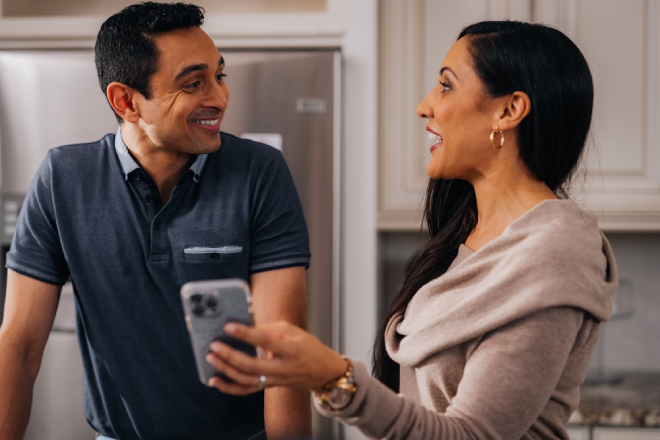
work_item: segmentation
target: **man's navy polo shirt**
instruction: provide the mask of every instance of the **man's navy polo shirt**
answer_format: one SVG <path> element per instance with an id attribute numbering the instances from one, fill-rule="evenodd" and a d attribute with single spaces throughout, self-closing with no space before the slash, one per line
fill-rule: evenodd
<path id="1" fill-rule="evenodd" d="M 308 236 L 300 203 L 290 173 L 280 152 L 268 146 L 221 133 L 221 148 L 215 153 L 198 156 L 176 185 L 169 202 L 162 206 L 156 185 L 132 158 L 119 136 L 108 135 L 96 143 L 64 146 L 50 150 L 32 182 L 22 208 L 6 267 L 29 277 L 60 286 L 71 276 L 75 294 L 77 327 L 84 369 L 84 397 L 86 417 L 93 428 L 107 436 L 123 440 L 144 439 L 203 439 L 246 438 L 263 429 L 263 393 L 244 397 L 227 396 L 199 382 L 179 295 L 181 285 L 192 280 L 238 277 L 248 281 L 250 273 L 309 264 Z"/>

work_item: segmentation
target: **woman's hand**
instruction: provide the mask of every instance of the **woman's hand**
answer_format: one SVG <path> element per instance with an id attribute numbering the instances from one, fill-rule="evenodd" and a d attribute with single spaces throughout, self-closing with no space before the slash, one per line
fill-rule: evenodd
<path id="1" fill-rule="evenodd" d="M 231 383 L 214 376 L 208 384 L 227 394 L 245 395 L 261 391 L 264 387 L 283 386 L 300 388 L 320 392 L 324 384 L 342 375 L 347 367 L 346 362 L 339 354 L 323 344 L 317 338 L 296 326 L 284 321 L 280 321 L 251 327 L 233 323 L 227 324 L 223 329 L 230 336 L 261 348 L 265 352 L 263 357 L 252 357 L 219 342 L 211 343 L 211 351 L 205 359 L 218 370 L 236 383 Z"/>

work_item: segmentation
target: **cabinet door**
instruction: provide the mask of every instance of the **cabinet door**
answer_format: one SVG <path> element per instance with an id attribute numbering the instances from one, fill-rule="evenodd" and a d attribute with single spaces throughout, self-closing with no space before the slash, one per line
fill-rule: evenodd
<path id="1" fill-rule="evenodd" d="M 570 427 L 567 429 L 570 440 L 590 440 L 590 429 L 587 427 Z"/>
<path id="2" fill-rule="evenodd" d="M 660 74 L 660 6 L 657 1 L 591 0 L 534 0 L 534 20 L 555 26 L 563 31 L 580 47 L 588 61 L 594 78 L 595 102 L 590 150 L 582 169 L 582 177 L 586 177 L 586 185 L 573 196 L 583 205 L 601 216 L 601 227 L 608 230 L 660 230 L 660 115 L 658 78 Z M 577 178 L 578 184 L 585 180 Z"/>
<path id="3" fill-rule="evenodd" d="M 443 58 L 463 26 L 484 19 L 511 19 L 542 22 L 559 28 L 578 44 L 590 64 L 595 84 L 594 121 L 586 158 L 574 185 L 573 197 L 584 207 L 599 214 L 602 228 L 608 231 L 660 231 L 660 87 L 657 80 L 660 76 L 660 2 L 649 0 L 634 1 L 615 0 L 468 0 L 461 2 L 446 0 L 382 0 L 380 17 L 379 170 L 379 200 L 378 227 L 383 230 L 417 230 L 421 222 L 421 206 L 427 181 L 426 168 L 430 155 L 423 121 L 415 115 L 415 106 L 435 84 Z"/>
<path id="4" fill-rule="evenodd" d="M 348 0 L 294 0 L 276 1 L 254 0 L 196 0 L 195 4 L 204 7 L 206 14 L 204 29 L 220 47 L 336 47 L 340 45 L 343 30 L 344 8 L 350 7 Z M 93 1 L 87 0 L 0 0 L 0 48 L 91 47 L 101 24 L 108 16 L 137 1 L 133 0 Z"/>
<path id="5" fill-rule="evenodd" d="M 660 429 L 644 428 L 595 428 L 593 432 L 593 440 L 660 440 Z"/>

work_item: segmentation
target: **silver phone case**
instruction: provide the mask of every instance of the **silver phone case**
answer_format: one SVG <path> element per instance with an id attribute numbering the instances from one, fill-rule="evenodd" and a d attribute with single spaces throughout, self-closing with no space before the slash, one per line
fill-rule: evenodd
<path id="1" fill-rule="evenodd" d="M 257 355 L 254 347 L 226 335 L 222 329 L 227 322 L 235 322 L 247 325 L 253 325 L 251 294 L 248 284 L 243 279 L 224 279 L 192 282 L 185 283 L 181 289 L 181 296 L 186 324 L 190 337 L 200 381 L 206 385 L 214 374 L 227 379 L 205 360 L 209 351 L 209 347 L 212 342 L 218 340 L 250 355 Z"/>

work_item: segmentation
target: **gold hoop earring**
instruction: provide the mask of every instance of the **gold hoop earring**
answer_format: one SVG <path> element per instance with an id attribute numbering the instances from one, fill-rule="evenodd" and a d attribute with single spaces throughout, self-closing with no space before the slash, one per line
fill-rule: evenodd
<path id="1" fill-rule="evenodd" d="M 504 140 L 504 135 L 502 130 L 501 129 L 500 131 L 498 126 L 497 126 L 491 131 L 490 136 L 490 140 L 491 146 L 495 149 L 500 149 L 504 144 L 505 138 Z M 498 132 L 500 137 L 499 145 L 495 145 L 495 136 Z"/>

